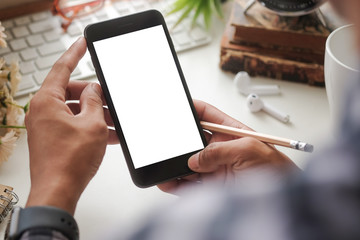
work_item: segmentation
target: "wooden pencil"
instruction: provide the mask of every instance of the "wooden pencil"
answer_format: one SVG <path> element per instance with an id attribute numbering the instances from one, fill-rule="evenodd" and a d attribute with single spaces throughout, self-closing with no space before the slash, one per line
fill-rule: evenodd
<path id="1" fill-rule="evenodd" d="M 205 129 L 211 131 L 241 137 L 252 137 L 258 139 L 258 140 L 263 142 L 281 146 L 288 147 L 293 149 L 300 150 L 306 152 L 313 152 L 314 147 L 310 144 L 303 142 L 284 138 L 265 134 L 247 130 L 231 127 L 213 123 L 202 121 L 200 121 L 201 126 Z"/>

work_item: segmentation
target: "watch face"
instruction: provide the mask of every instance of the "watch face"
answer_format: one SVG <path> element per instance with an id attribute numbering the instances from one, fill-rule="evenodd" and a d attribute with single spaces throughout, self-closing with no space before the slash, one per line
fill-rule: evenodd
<path id="1" fill-rule="evenodd" d="M 269 9 L 281 14 L 288 15 L 299 15 L 307 13 L 319 7 L 324 1 L 325 0 L 258 0 L 261 4 Z"/>

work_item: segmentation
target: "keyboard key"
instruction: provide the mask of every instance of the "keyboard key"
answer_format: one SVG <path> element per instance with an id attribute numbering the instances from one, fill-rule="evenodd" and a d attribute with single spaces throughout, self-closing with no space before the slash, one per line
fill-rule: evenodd
<path id="1" fill-rule="evenodd" d="M 29 35 L 30 33 L 26 26 L 18 26 L 20 27 L 16 27 L 12 29 L 12 31 L 13 35 L 17 38 L 19 38 Z"/>
<path id="2" fill-rule="evenodd" d="M 38 49 L 41 55 L 44 56 L 59 52 L 62 52 L 66 50 L 66 49 L 65 45 L 61 42 L 57 41 L 57 42 L 48 43 L 48 44 L 40 46 Z"/>
<path id="3" fill-rule="evenodd" d="M 145 2 L 139 1 L 133 0 L 135 1 L 131 1 L 132 4 L 136 12 L 137 11 L 144 11 L 146 9 Z"/>
<path id="4" fill-rule="evenodd" d="M 94 14 L 75 19 L 68 29 L 66 33 L 61 29 L 61 18 L 57 16 L 53 16 L 51 11 L 44 11 L 4 21 L 1 23 L 5 28 L 6 40 L 9 46 L 8 48 L 0 49 L 0 56 L 3 56 L 7 62 L 18 61 L 20 65 L 20 71 L 23 77 L 19 87 L 21 89 L 16 96 L 22 96 L 28 93 L 36 91 L 40 86 L 53 65 L 65 50 L 69 43 L 75 41 L 75 39 L 83 34 L 83 30 L 85 26 L 91 23 L 134 13 L 138 11 L 149 9 L 156 9 L 163 13 L 171 35 L 175 48 L 178 53 L 184 50 L 208 43 L 211 39 L 207 31 L 194 29 L 188 32 L 189 27 L 191 20 L 185 20 L 174 29 L 171 28 L 178 18 L 178 14 L 166 15 L 175 0 L 134 0 L 132 1 L 115 1 L 105 6 Z M 95 72 L 90 58 L 86 53 L 83 59 L 71 75 L 71 78 L 82 79 L 93 79 Z"/>
<path id="5" fill-rule="evenodd" d="M 44 43 L 45 42 L 43 38 L 40 34 L 36 35 L 32 35 L 27 37 L 26 39 L 30 46 L 35 47 L 33 46 L 38 46 Z"/>
<path id="6" fill-rule="evenodd" d="M 1 25 L 5 27 L 5 29 L 9 29 L 13 27 L 14 27 L 14 22 L 11 20 L 5 20 L 7 21 L 3 21 L 2 20 Z"/>
<path id="7" fill-rule="evenodd" d="M 0 56 L 4 55 L 5 54 L 10 52 L 10 50 L 7 46 L 7 48 L 0 48 Z"/>
<path id="8" fill-rule="evenodd" d="M 29 24 L 29 28 L 32 33 L 39 33 L 44 32 L 58 28 L 60 28 L 60 22 L 55 19 L 52 18 L 51 20 L 45 20 Z"/>
<path id="9" fill-rule="evenodd" d="M 97 19 L 97 21 L 105 21 L 109 19 L 109 16 L 107 15 L 101 15 L 96 17 Z"/>
<path id="10" fill-rule="evenodd" d="M 31 48 L 27 48 L 27 49 L 21 51 L 20 54 L 20 55 L 24 61 L 27 61 L 32 59 L 36 59 L 38 56 L 37 51 L 35 49 Z"/>
<path id="11" fill-rule="evenodd" d="M 61 38 L 62 34 L 63 31 L 59 29 L 54 29 L 56 30 L 49 31 L 43 34 L 46 41 L 51 42 L 57 40 L 59 40 Z"/>
<path id="12" fill-rule="evenodd" d="M 26 74 L 32 73 L 36 71 L 36 69 L 32 61 L 28 62 L 21 62 L 19 68 L 20 66 L 20 71 L 23 75 Z"/>
<path id="13" fill-rule="evenodd" d="M 9 44 L 12 49 L 12 50 L 16 51 L 26 48 L 27 46 L 25 39 L 21 38 L 19 39 L 15 39 L 11 41 L 10 42 Z"/>
<path id="14" fill-rule="evenodd" d="M 32 75 L 23 75 L 21 80 L 18 86 L 18 91 L 21 91 L 35 87 L 35 85 Z"/>
<path id="15" fill-rule="evenodd" d="M 108 13 L 107 13 L 105 8 L 101 9 L 103 10 L 96 11 L 94 15 L 95 15 L 98 21 L 103 21 L 109 19 Z"/>
<path id="16" fill-rule="evenodd" d="M 187 33 L 185 32 L 181 32 L 179 33 L 175 33 L 173 37 L 176 42 L 180 45 L 186 45 L 190 44 L 190 40 Z"/>
<path id="17" fill-rule="evenodd" d="M 39 21 L 44 20 L 52 16 L 51 15 L 50 13 L 46 11 L 47 12 L 41 12 L 33 14 L 32 17 L 33 21 Z"/>
<path id="18" fill-rule="evenodd" d="M 33 76 L 35 80 L 38 85 L 41 85 L 45 79 L 51 68 L 49 68 L 41 71 L 37 71 L 37 72 L 33 74 Z"/>
<path id="19" fill-rule="evenodd" d="M 20 57 L 18 53 L 16 52 L 12 52 L 4 56 L 5 61 L 8 63 L 10 63 L 14 61 L 19 61 L 20 59 Z"/>
<path id="20" fill-rule="evenodd" d="M 44 69 L 51 68 L 53 65 L 61 55 L 61 53 L 56 53 L 58 54 L 51 55 L 46 57 L 40 58 L 35 61 L 36 66 L 40 69 Z"/>
<path id="21" fill-rule="evenodd" d="M 9 41 L 15 38 L 13 36 L 12 34 L 9 30 L 5 30 L 5 32 L 4 32 L 6 36 L 6 41 Z"/>
<path id="22" fill-rule="evenodd" d="M 113 5 L 120 15 L 121 16 L 128 15 L 130 12 L 130 6 L 128 2 L 122 1 L 118 1 L 120 2 L 115 2 Z"/>
<path id="23" fill-rule="evenodd" d="M 93 21 L 91 17 L 87 16 L 86 16 L 82 18 L 79 18 L 79 21 L 83 27 L 84 28 L 88 25 L 92 23 L 93 23 Z"/>
<path id="24" fill-rule="evenodd" d="M 77 24 L 71 24 L 67 30 L 67 33 L 72 37 L 80 36 L 82 34 L 82 30 L 78 26 Z"/>
<path id="25" fill-rule="evenodd" d="M 80 69 L 77 67 L 76 67 L 73 72 L 72 72 L 70 77 L 72 78 L 80 75 L 81 73 Z"/>
<path id="26" fill-rule="evenodd" d="M 17 26 L 20 26 L 28 24 L 32 21 L 31 20 L 29 16 L 24 16 L 22 17 L 21 17 L 14 19 L 14 23 L 15 22 Z"/>
<path id="27" fill-rule="evenodd" d="M 195 41 L 199 41 L 203 40 L 207 38 L 207 35 L 205 31 L 197 27 L 195 28 L 190 31 L 190 35 Z"/>
<path id="28" fill-rule="evenodd" d="M 178 21 L 178 17 L 173 14 L 165 18 L 166 23 L 168 26 L 169 28 L 169 24 L 174 24 Z"/>
<path id="29" fill-rule="evenodd" d="M 166 7 L 166 3 L 165 5 L 162 1 L 150 1 L 149 3 L 151 6 L 151 8 L 155 9 L 161 12 L 163 12 Z"/>
<path id="30" fill-rule="evenodd" d="M 175 26 L 176 22 L 169 22 L 171 23 L 167 24 L 169 31 L 172 34 L 174 34 L 186 31 L 185 26 L 184 28 L 183 24 L 179 24 Z"/>

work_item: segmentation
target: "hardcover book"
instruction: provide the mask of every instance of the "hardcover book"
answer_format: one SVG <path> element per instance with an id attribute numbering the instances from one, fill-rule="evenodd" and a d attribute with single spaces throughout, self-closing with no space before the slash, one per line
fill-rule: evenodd
<path id="1" fill-rule="evenodd" d="M 324 86 L 324 70 L 323 66 L 326 40 L 331 31 L 334 26 L 330 25 L 324 26 L 315 13 L 297 17 L 290 17 L 280 16 L 266 9 L 257 3 L 244 15 L 244 10 L 247 0 L 234 0 L 232 12 L 222 38 L 221 46 L 220 67 L 225 71 L 236 73 L 240 71 L 247 71 L 252 77 L 257 75 L 296 82 L 307 83 L 311 85 Z"/>

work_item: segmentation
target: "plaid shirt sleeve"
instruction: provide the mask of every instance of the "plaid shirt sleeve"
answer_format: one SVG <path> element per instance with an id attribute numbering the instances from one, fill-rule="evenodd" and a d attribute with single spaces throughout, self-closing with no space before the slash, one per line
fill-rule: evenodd
<path id="1" fill-rule="evenodd" d="M 335 142 L 319 153 L 314 153 L 307 167 L 300 175 L 288 177 L 284 179 L 270 172 L 258 172 L 247 177 L 240 173 L 243 180 L 228 188 L 220 188 L 190 191 L 187 197 L 181 197 L 178 202 L 164 209 L 159 210 L 149 217 L 144 226 L 125 239 L 138 240 L 181 240 L 185 239 L 190 240 L 263 240 L 316 240 L 333 240 L 337 239 L 348 240 L 360 239 L 360 109 L 360 81 L 350 89 L 347 101 L 344 106 L 343 123 Z M 119 239 L 119 233 L 108 239 Z"/>

